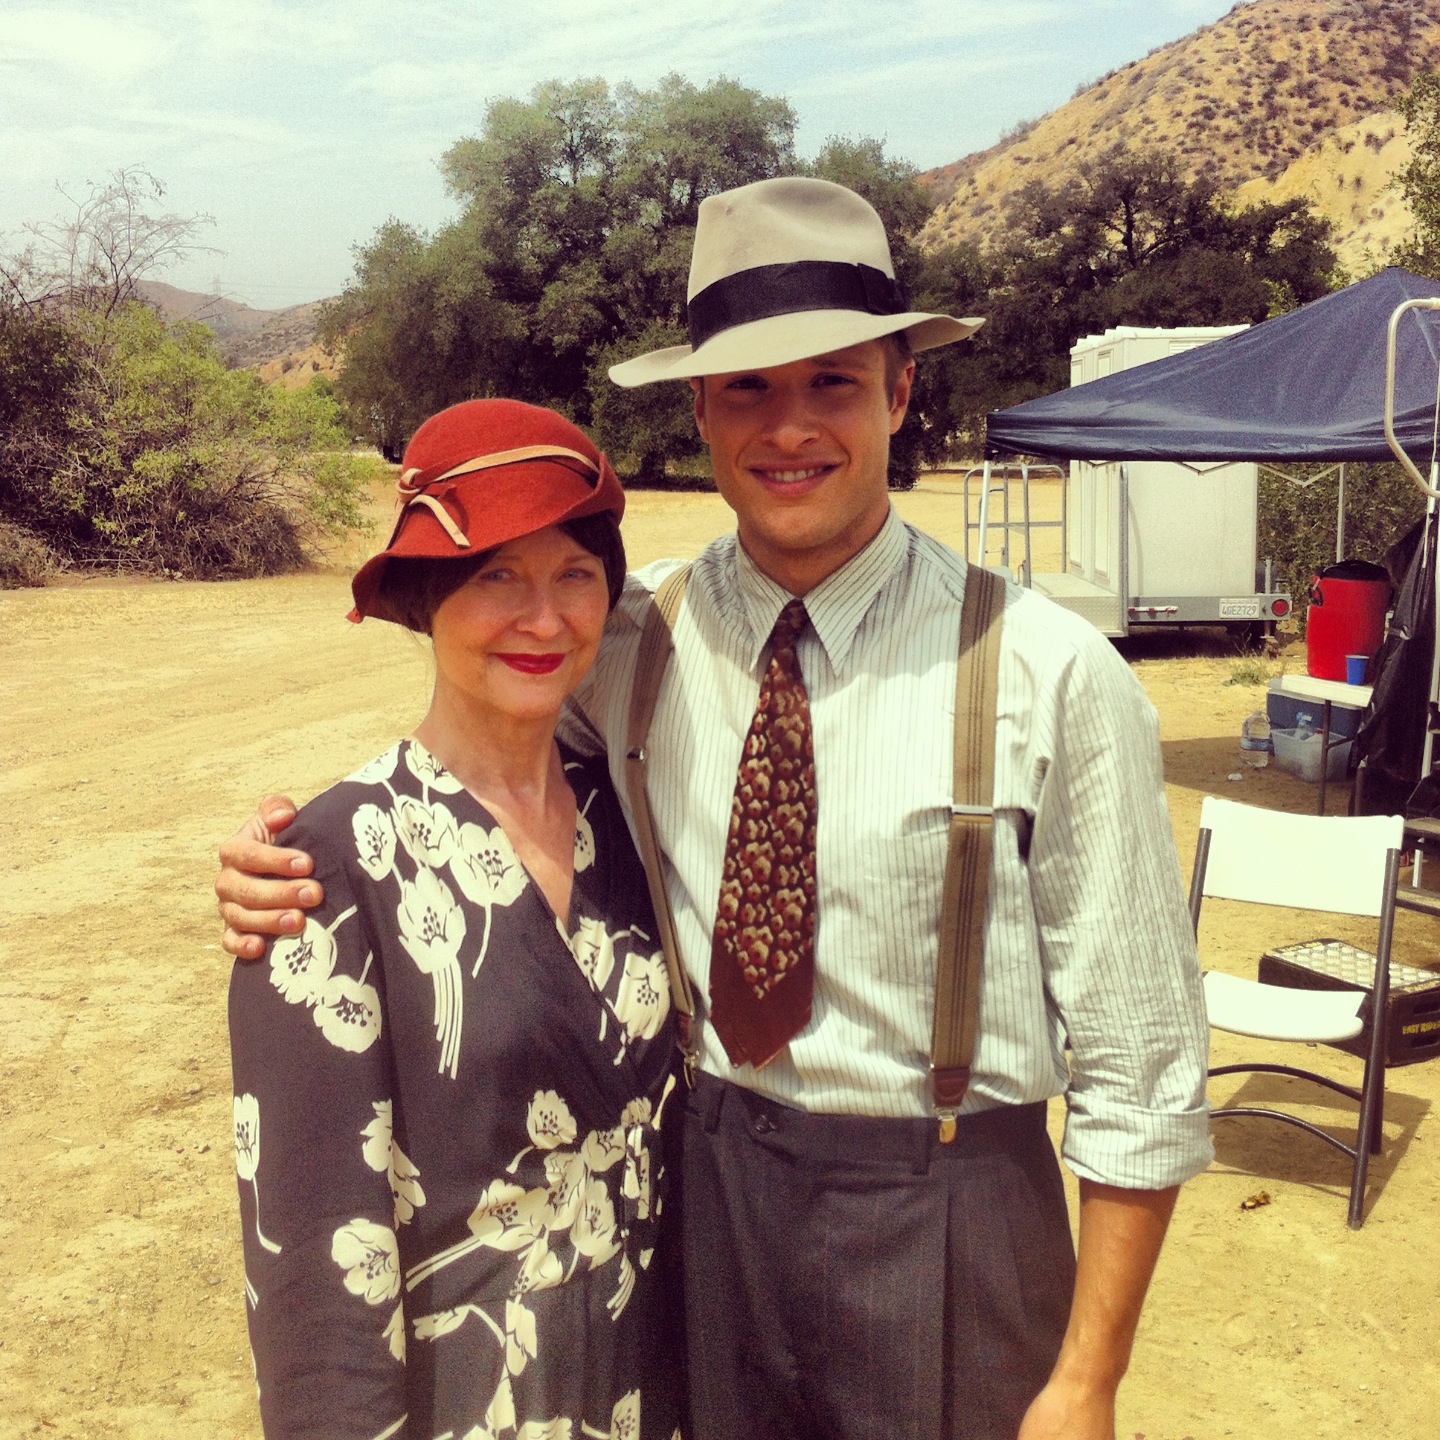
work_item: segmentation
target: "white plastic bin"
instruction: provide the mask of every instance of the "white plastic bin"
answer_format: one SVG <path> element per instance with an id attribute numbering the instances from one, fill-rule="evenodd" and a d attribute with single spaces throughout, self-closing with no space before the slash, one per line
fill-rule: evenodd
<path id="1" fill-rule="evenodd" d="M 1278 768 L 1308 783 L 1319 783 L 1321 770 L 1322 738 L 1319 732 L 1305 733 L 1293 728 L 1273 728 L 1271 733 L 1275 762 Z M 1345 778 L 1351 741 L 1334 738 L 1333 732 L 1327 758 L 1327 781 L 1336 781 Z"/>

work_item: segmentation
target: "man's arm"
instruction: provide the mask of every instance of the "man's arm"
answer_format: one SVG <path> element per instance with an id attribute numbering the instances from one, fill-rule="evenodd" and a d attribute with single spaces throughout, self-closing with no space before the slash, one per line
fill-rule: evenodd
<path id="1" fill-rule="evenodd" d="M 1175 1203 L 1178 1187 L 1154 1191 L 1126 1190 L 1082 1179 L 1080 1183 L 1080 1219 L 1075 1292 L 1062 1349 L 1049 1381 L 1029 1409 L 1018 1434 L 1021 1440 L 1115 1440 L 1115 1395 L 1126 1370 L 1146 1292 Z"/>
<path id="2" fill-rule="evenodd" d="M 304 910 L 320 905 L 324 889 L 315 880 L 303 879 L 314 872 L 311 857 L 304 852 L 275 846 L 275 837 L 293 822 L 298 810 L 285 796 L 270 796 L 261 802 L 258 811 L 220 849 L 221 868 L 215 883 L 221 917 L 226 925 L 222 939 L 224 950 L 240 959 L 255 960 L 264 953 L 264 936 L 298 933 L 304 925 Z"/>

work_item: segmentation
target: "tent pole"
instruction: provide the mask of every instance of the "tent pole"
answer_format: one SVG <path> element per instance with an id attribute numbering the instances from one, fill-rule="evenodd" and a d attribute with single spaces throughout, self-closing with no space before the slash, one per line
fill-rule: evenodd
<path id="1" fill-rule="evenodd" d="M 1345 524 L 1346 470 L 1346 465 L 1342 462 L 1339 467 L 1336 533 L 1336 548 L 1335 559 L 1337 563 L 1344 560 Z"/>
<path id="2" fill-rule="evenodd" d="M 1060 574 L 1070 574 L 1070 559 L 1068 549 L 1068 501 L 1071 470 L 1074 462 L 1067 460 L 1061 472 L 1061 513 L 1060 536 L 1061 549 L 1060 564 Z"/>
<path id="3" fill-rule="evenodd" d="M 988 539 L 987 534 L 989 499 L 991 475 L 991 461 L 986 459 L 983 467 L 982 486 L 978 522 L 978 546 L 976 563 L 984 568 Z"/>
<path id="4" fill-rule="evenodd" d="M 1023 584 L 1027 589 L 1031 586 L 1032 557 L 1031 534 L 1030 484 L 1028 462 L 1022 468 L 1023 533 L 1024 537 Z"/>
<path id="5" fill-rule="evenodd" d="M 1002 479 L 1002 537 L 1001 564 L 1007 571 L 1010 566 L 1011 519 L 1010 514 L 1010 483 L 1009 468 L 1007 464 Z"/>
<path id="6" fill-rule="evenodd" d="M 1129 558 L 1129 539 L 1130 517 L 1129 494 L 1129 462 L 1121 462 L 1119 469 L 1119 511 L 1118 560 L 1119 586 L 1117 619 L 1121 635 L 1128 635 L 1128 601 L 1130 597 Z"/>
<path id="7" fill-rule="evenodd" d="M 1440 576 L 1432 565 L 1431 579 L 1435 613 L 1432 634 L 1432 665 L 1419 780 L 1429 776 L 1434 760 L 1434 724 L 1440 702 Z M 1429 554 L 1433 535 L 1440 518 L 1437 514 L 1437 477 L 1440 473 L 1440 464 L 1432 457 L 1430 480 L 1430 494 L 1427 501 L 1426 525 L 1422 535 L 1422 556 Z M 1422 878 L 1423 854 L 1417 845 L 1412 873 L 1412 886 L 1420 886 Z"/>

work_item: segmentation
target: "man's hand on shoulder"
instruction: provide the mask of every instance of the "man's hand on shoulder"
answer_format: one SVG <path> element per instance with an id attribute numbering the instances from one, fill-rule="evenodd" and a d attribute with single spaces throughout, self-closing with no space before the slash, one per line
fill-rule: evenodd
<path id="1" fill-rule="evenodd" d="M 222 939 L 224 950 L 240 959 L 255 960 L 264 953 L 265 937 L 299 932 L 304 926 L 304 910 L 320 905 L 324 893 L 319 883 L 309 878 L 314 864 L 306 853 L 277 846 L 274 840 L 294 820 L 298 810 L 286 796 L 268 796 L 255 813 L 219 850 L 221 869 L 214 884 L 225 929 Z"/>

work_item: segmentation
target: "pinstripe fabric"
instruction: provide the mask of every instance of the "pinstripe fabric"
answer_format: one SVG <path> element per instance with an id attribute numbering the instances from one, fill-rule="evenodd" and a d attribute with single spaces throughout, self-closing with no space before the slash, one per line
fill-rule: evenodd
<path id="1" fill-rule="evenodd" d="M 1203 1090 L 1207 1037 L 1197 962 L 1164 799 L 1155 713 L 1126 665 L 1091 625 L 1028 591 L 1009 587 L 1004 620 L 996 742 L 995 823 L 977 1052 L 964 1112 L 1067 1095 L 1065 1158 L 1078 1175 L 1131 1188 L 1162 1188 L 1201 1170 L 1211 1155 Z M 867 549 L 804 597 L 813 624 L 797 645 L 812 708 L 819 801 L 816 972 L 812 1022 L 763 1072 L 731 1068 L 709 1026 L 700 1027 L 704 1070 L 816 1114 L 929 1115 L 926 1072 L 951 784 L 955 667 L 966 561 L 892 514 Z M 650 736 L 651 794 L 681 946 L 699 998 L 705 996 L 728 813 L 743 739 L 755 708 L 767 638 L 789 594 L 756 569 L 732 536 L 714 543 L 696 560 Z M 630 578 L 596 666 L 575 699 L 591 729 L 609 740 L 611 770 L 622 797 L 626 709 L 647 596 L 675 565 L 661 562 Z"/>

